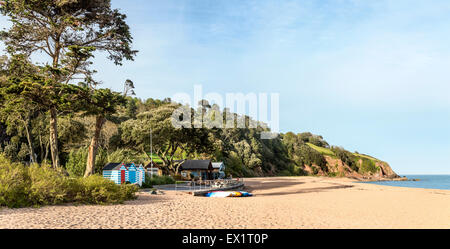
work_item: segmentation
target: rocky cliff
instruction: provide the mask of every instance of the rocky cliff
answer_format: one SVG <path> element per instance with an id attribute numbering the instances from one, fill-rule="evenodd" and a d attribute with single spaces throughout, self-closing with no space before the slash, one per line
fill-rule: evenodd
<path id="1" fill-rule="evenodd" d="M 372 159 L 373 163 L 375 166 L 373 170 L 369 171 L 364 171 L 361 166 L 363 165 L 363 159 L 360 159 L 356 167 L 351 167 L 343 162 L 342 160 L 334 157 L 325 155 L 326 162 L 326 167 L 319 167 L 315 165 L 310 166 L 305 164 L 303 170 L 307 173 L 311 175 L 328 176 L 347 177 L 359 179 L 374 180 L 391 180 L 400 178 L 392 169 L 388 163 L 374 159 Z"/>

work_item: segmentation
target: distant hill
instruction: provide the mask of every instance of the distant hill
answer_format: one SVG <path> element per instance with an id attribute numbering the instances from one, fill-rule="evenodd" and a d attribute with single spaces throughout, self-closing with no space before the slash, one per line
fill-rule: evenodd
<path id="1" fill-rule="evenodd" d="M 362 179 L 391 179 L 400 177 L 392 170 L 389 164 L 374 157 L 356 152 L 350 152 L 341 147 L 331 146 L 324 140 L 322 136 L 312 134 L 308 132 L 296 134 L 290 132 L 282 135 L 282 140 L 288 151 L 288 155 L 299 171 L 303 171 L 304 174 L 309 175 L 344 177 L 350 177 Z"/>

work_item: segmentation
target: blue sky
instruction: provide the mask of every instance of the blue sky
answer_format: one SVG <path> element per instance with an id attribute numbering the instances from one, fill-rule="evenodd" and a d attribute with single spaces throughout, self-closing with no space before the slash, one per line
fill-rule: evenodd
<path id="1" fill-rule="evenodd" d="M 376 0 L 297 1 L 203 0 L 190 1 L 174 0 L 112 0 L 113 6 L 127 14 L 134 40 L 134 47 L 140 51 L 135 61 L 116 67 L 101 55 L 96 57 L 97 78 L 103 81 L 103 86 L 120 91 L 125 80 L 130 77 L 135 83 L 137 96 L 141 98 L 166 98 L 180 92 L 192 93 L 194 84 L 202 84 L 205 92 L 217 92 L 224 95 L 230 92 L 276 92 L 280 94 L 280 127 L 282 132 L 292 131 L 297 132 L 310 131 L 324 136 L 330 144 L 340 145 L 349 150 L 369 154 L 388 162 L 399 174 L 450 174 L 450 82 L 448 73 L 450 66 L 450 1 Z M 0 24 L 5 25 L 4 19 L 0 19 Z"/>

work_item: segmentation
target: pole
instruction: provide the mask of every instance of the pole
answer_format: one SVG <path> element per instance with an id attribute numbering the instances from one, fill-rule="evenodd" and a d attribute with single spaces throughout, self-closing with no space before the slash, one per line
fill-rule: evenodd
<path id="1" fill-rule="evenodd" d="M 152 158 L 153 160 L 152 145 L 152 130 L 150 126 L 150 139 L 151 149 L 150 147 L 151 155 L 151 178 L 153 178 L 153 162 Z"/>

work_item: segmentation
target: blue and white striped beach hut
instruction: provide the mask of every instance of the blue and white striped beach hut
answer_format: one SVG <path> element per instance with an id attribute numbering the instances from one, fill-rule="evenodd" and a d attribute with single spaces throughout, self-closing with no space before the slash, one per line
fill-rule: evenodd
<path id="1" fill-rule="evenodd" d="M 142 186 L 142 183 L 145 182 L 145 169 L 142 164 L 138 166 L 136 170 L 137 170 L 137 181 L 141 183 L 140 185 Z"/>
<path id="2" fill-rule="evenodd" d="M 103 169 L 103 177 L 109 179 L 113 181 L 117 184 L 122 184 L 128 182 L 132 184 L 138 184 L 142 187 L 142 184 L 145 180 L 145 174 L 143 166 L 136 167 L 134 163 L 130 163 L 126 164 L 122 163 L 108 163 Z"/>

